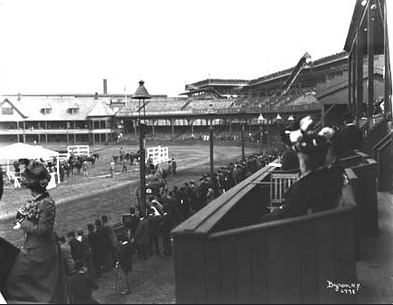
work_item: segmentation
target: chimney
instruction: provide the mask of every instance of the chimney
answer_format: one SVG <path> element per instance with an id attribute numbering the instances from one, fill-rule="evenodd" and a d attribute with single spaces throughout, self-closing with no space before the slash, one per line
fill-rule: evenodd
<path id="1" fill-rule="evenodd" d="M 107 79 L 103 79 L 103 94 L 107 94 Z"/>

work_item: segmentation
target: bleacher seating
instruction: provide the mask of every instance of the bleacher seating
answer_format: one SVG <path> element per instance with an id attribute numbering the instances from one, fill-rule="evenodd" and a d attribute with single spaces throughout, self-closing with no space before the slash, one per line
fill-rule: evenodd
<path id="1" fill-rule="evenodd" d="M 182 107 L 187 101 L 186 99 L 165 98 L 161 99 L 159 99 L 149 100 L 145 107 L 145 111 L 146 113 L 151 112 L 164 112 L 179 111 Z"/>
<path id="2" fill-rule="evenodd" d="M 232 107 L 234 100 L 230 99 L 200 99 L 198 100 L 193 100 L 190 102 L 188 104 L 183 110 L 208 110 L 211 104 L 214 110 L 226 109 Z"/>

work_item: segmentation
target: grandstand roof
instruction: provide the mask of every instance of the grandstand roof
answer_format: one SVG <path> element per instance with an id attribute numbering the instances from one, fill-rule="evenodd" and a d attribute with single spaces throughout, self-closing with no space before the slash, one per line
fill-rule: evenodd
<path id="1" fill-rule="evenodd" d="M 294 67 L 291 68 L 283 70 L 258 78 L 259 79 L 250 80 L 249 85 L 250 86 L 256 85 L 265 82 L 285 77 L 290 75 Z M 343 51 L 341 52 L 327 56 L 311 62 L 310 65 L 312 67 L 330 64 L 331 63 L 335 61 L 344 59 L 348 56 L 347 52 Z M 304 70 L 310 69 L 306 67 L 305 66 Z"/>
<path id="2" fill-rule="evenodd" d="M 349 52 L 351 51 L 353 41 L 356 39 L 358 28 L 367 29 L 367 13 L 368 5 L 370 5 L 370 1 L 366 2 L 362 0 L 357 0 L 355 6 L 347 36 L 346 41 L 343 49 Z M 374 49 L 375 47 L 374 54 L 384 54 L 384 33 L 383 24 L 385 4 L 385 0 L 375 0 L 375 20 L 374 27 L 375 25 L 374 36 Z"/>
<path id="3" fill-rule="evenodd" d="M 185 90 L 194 90 L 199 89 L 204 87 L 215 86 L 237 87 L 239 87 L 247 85 L 249 81 L 248 80 L 238 79 L 209 79 L 211 78 L 203 80 L 193 83 L 189 84 L 186 84 Z"/>

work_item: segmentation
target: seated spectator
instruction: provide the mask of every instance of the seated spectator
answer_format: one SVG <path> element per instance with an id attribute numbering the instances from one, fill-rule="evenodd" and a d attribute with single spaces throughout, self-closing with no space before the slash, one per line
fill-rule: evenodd
<path id="1" fill-rule="evenodd" d="M 360 150 L 362 147 L 362 133 L 360 129 L 354 124 L 354 119 L 353 115 L 349 112 L 344 114 L 343 118 L 345 126 L 339 132 L 336 137 L 335 141 L 335 145 L 337 148 L 338 157 L 341 158 L 350 156 L 356 153 L 356 150 Z"/>
<path id="2" fill-rule="evenodd" d="M 79 260 L 75 262 L 76 273 L 73 274 L 70 279 L 70 284 L 73 297 L 74 304 L 100 304 L 95 300 L 93 299 L 92 294 L 92 290 L 98 289 L 98 285 L 92 278 L 87 271 L 87 269 L 83 261 Z"/>
<path id="3" fill-rule="evenodd" d="M 299 171 L 299 162 L 296 151 L 295 152 L 292 148 L 292 144 L 289 137 L 290 133 L 291 132 L 298 129 L 299 127 L 299 122 L 295 122 L 287 126 L 283 132 L 281 132 L 281 139 L 284 144 L 285 144 L 285 148 L 282 153 L 281 156 L 281 170 L 290 172 Z"/>
<path id="4" fill-rule="evenodd" d="M 299 161 L 301 177 L 297 182 L 292 185 L 284 195 L 284 205 L 282 209 L 279 209 L 262 217 L 262 222 L 269 220 L 299 216 L 311 212 L 317 212 L 329 209 L 334 208 L 340 195 L 344 179 L 343 170 L 336 164 L 326 164 L 328 150 L 331 144 L 327 137 L 313 132 L 310 128 L 312 121 L 310 117 L 306 117 L 301 120 L 299 130 L 291 132 L 290 137 L 297 154 Z"/>

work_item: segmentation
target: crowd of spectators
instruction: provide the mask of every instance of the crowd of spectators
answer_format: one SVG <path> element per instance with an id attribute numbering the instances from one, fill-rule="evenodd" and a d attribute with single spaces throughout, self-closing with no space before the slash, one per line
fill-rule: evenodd
<path id="1" fill-rule="evenodd" d="M 109 225 L 107 216 L 103 215 L 92 223 L 87 224 L 86 229 L 80 228 L 57 237 L 63 258 L 66 263 L 66 269 L 75 302 L 95 302 L 92 297 L 92 291 L 98 288 L 99 278 L 105 274 L 114 270 L 121 280 L 118 288 L 121 294 L 128 294 L 132 291 L 128 275 L 132 270 L 134 253 L 137 259 L 146 260 L 153 256 L 170 256 L 172 252 L 171 230 L 176 226 L 201 209 L 223 193 L 265 165 L 277 156 L 276 151 L 268 154 L 254 154 L 220 168 L 214 175 L 214 182 L 208 174 L 203 175 L 198 182 L 191 180 L 179 186 L 175 184 L 170 191 L 167 185 L 154 189 L 147 188 L 146 193 L 146 212 L 143 212 L 139 204 L 132 205 L 129 209 L 129 213 L 123 215 L 122 224 Z M 149 170 L 150 175 L 155 175 L 154 171 Z M 177 161 L 171 160 L 171 164 Z"/>

